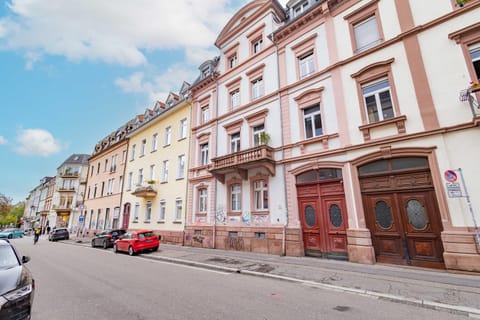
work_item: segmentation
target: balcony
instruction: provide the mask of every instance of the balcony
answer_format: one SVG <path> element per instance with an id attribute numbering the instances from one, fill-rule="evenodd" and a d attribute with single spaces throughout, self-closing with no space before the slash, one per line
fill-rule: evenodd
<path id="1" fill-rule="evenodd" d="M 225 174 L 235 172 L 239 174 L 244 180 L 248 180 L 248 170 L 253 168 L 264 167 L 273 177 L 275 174 L 275 164 L 273 148 L 266 145 L 261 145 L 256 147 L 212 159 L 212 164 L 208 170 L 223 184 L 225 181 Z"/>
<path id="2" fill-rule="evenodd" d="M 137 197 L 146 198 L 152 198 L 156 196 L 157 195 L 157 191 L 152 183 L 147 185 L 141 185 L 136 187 L 132 194 L 133 195 Z"/>
<path id="3" fill-rule="evenodd" d="M 61 211 L 64 212 L 70 212 L 72 209 L 72 204 L 70 203 L 67 204 L 53 205 L 52 208 L 54 210 L 57 212 Z"/>
<path id="4" fill-rule="evenodd" d="M 79 176 L 79 172 L 63 171 L 65 172 L 61 172 L 60 175 L 63 178 L 78 178 Z"/>
<path id="5" fill-rule="evenodd" d="M 74 187 L 62 187 L 64 186 L 58 188 L 58 192 L 74 192 L 76 191 Z"/>
<path id="6" fill-rule="evenodd" d="M 471 87 L 460 92 L 459 100 L 463 102 L 468 102 L 469 105 L 472 113 L 473 118 L 480 117 L 480 84 L 476 85 Z"/>

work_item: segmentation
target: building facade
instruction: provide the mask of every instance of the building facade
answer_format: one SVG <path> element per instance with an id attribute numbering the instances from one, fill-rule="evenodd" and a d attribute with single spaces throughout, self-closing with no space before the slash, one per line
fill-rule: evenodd
<path id="1" fill-rule="evenodd" d="M 54 214 L 50 216 L 49 225 L 53 227 L 67 227 L 73 232 L 77 232 L 80 226 L 80 216 L 82 213 L 82 208 L 88 169 L 88 159 L 90 155 L 86 154 L 73 154 L 60 165 L 57 169 L 56 184 L 53 196 L 52 207 Z"/>
<path id="2" fill-rule="evenodd" d="M 465 195 L 478 193 L 480 186 L 474 177 L 476 159 L 480 149 L 470 147 L 478 133 L 479 116 L 478 93 L 472 92 L 480 76 L 480 28 L 475 17 L 479 14 L 480 1 L 467 1 L 463 7 L 450 0 L 439 1 L 434 7 L 423 1 L 371 1 L 367 0 L 333 1 L 290 1 L 284 12 L 275 1 L 251 1 L 229 21 L 216 40 L 221 56 L 200 66 L 201 76 L 192 86 L 193 120 L 186 244 L 200 246 L 335 258 L 364 263 L 383 262 L 428 267 L 479 271 L 479 249 L 478 212 L 467 208 L 479 208 L 479 199 Z M 270 134 L 269 146 L 254 152 L 256 136 L 262 129 Z M 269 210 L 257 210 L 261 197 Z M 282 233 L 274 232 L 277 222 Z M 254 180 L 264 181 L 258 186 Z"/>
<path id="3" fill-rule="evenodd" d="M 81 233 L 86 236 L 91 236 L 105 229 L 121 228 L 122 224 L 122 218 L 120 214 L 121 202 L 127 153 L 128 142 L 126 137 L 128 133 L 132 128 L 132 122 L 129 122 L 105 137 L 95 145 L 94 150 L 88 161 L 88 171 L 86 187 L 86 193 L 83 205 L 83 218 L 80 218 L 81 227 L 80 228 Z"/>
<path id="4" fill-rule="evenodd" d="M 179 94 L 170 93 L 165 103 L 157 102 L 153 109 L 147 109 L 144 114 L 137 117 L 137 121 L 133 125 L 133 129 L 127 136 L 129 140 L 128 151 L 128 157 L 125 172 L 125 184 L 122 201 L 122 209 L 124 220 L 123 228 L 133 230 L 150 229 L 160 236 L 164 243 L 182 244 L 185 221 L 185 209 L 187 189 L 187 175 L 189 154 L 190 104 L 187 99 L 188 95 L 189 84 L 184 82 Z"/>

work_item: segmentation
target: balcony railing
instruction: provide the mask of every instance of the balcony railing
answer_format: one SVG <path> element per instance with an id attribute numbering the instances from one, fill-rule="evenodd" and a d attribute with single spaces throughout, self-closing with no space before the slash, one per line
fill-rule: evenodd
<path id="1" fill-rule="evenodd" d="M 60 192 L 75 192 L 75 190 L 76 192 L 75 187 L 62 187 L 64 186 L 58 188 L 59 193 Z"/>
<path id="2" fill-rule="evenodd" d="M 147 198 L 151 198 L 156 196 L 157 195 L 157 191 L 153 185 L 149 184 L 145 185 L 141 185 L 136 187 L 132 194 L 138 197 Z"/>
<path id="3" fill-rule="evenodd" d="M 480 102 L 477 97 L 480 97 L 480 85 L 477 85 L 479 86 L 469 88 L 461 91 L 459 97 L 460 101 L 469 103 L 473 117 L 480 117 Z"/>
<path id="4" fill-rule="evenodd" d="M 224 184 L 224 174 L 231 172 L 237 172 L 246 180 L 248 176 L 248 170 L 255 167 L 263 167 L 268 170 L 271 175 L 275 175 L 275 164 L 273 148 L 272 148 L 267 145 L 261 145 L 256 147 L 212 159 L 212 163 L 209 169 L 209 171 L 213 174 Z"/>
<path id="5" fill-rule="evenodd" d="M 79 172 L 74 172 L 67 171 L 60 173 L 61 178 L 62 177 L 75 178 L 79 177 Z"/>

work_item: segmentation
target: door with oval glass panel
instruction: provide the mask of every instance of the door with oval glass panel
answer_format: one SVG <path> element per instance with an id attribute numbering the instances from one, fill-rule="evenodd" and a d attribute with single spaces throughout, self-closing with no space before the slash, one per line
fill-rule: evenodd
<path id="1" fill-rule="evenodd" d="M 321 237 L 321 227 L 322 229 L 321 221 L 318 217 L 320 209 L 317 196 L 316 197 L 308 198 L 299 199 L 299 204 L 300 218 L 302 225 L 302 229 L 304 248 L 306 254 L 308 255 L 321 256 L 324 248 L 325 247 L 321 244 L 325 242 Z"/>
<path id="2" fill-rule="evenodd" d="M 401 264 L 425 267 L 443 268 L 443 248 L 440 236 L 442 229 L 438 212 L 437 203 L 433 190 L 419 191 L 412 192 L 400 192 L 381 194 L 370 194 L 364 196 L 366 220 L 371 233 L 377 261 L 381 262 Z"/>

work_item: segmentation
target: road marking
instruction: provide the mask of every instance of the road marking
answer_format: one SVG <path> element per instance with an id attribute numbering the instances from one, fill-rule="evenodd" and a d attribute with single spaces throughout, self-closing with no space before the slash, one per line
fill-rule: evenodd
<path id="1" fill-rule="evenodd" d="M 229 275 L 232 273 L 228 272 L 220 271 L 217 270 L 207 269 L 203 267 L 197 267 L 188 265 L 180 264 L 173 262 L 163 261 L 146 257 L 143 257 L 139 256 L 138 259 L 141 259 L 156 263 L 173 265 L 176 266 L 180 266 L 191 269 L 202 271 L 210 272 L 225 275 Z"/>

